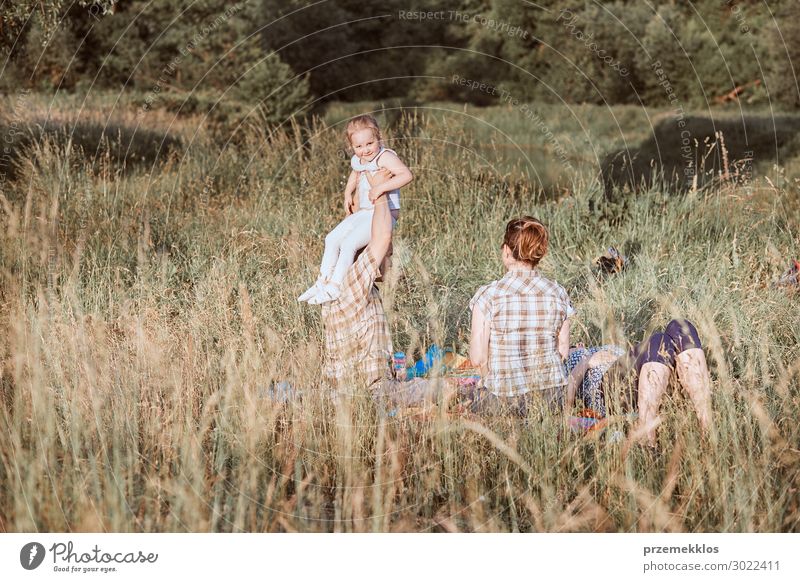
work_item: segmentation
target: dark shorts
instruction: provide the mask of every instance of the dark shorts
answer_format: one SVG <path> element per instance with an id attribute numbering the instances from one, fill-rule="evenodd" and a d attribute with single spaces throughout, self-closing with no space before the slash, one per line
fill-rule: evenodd
<path id="1" fill-rule="evenodd" d="M 672 369 L 675 369 L 675 357 L 682 352 L 689 349 L 702 347 L 696 328 L 690 321 L 673 319 L 667 325 L 663 332 L 655 332 L 650 337 L 633 348 L 630 355 L 634 363 L 633 367 L 637 378 L 644 364 L 656 362 L 661 363 Z"/>
<path id="2" fill-rule="evenodd" d="M 642 367 L 648 363 L 659 363 L 667 366 L 670 370 L 674 370 L 677 355 L 689 349 L 703 347 L 696 328 L 689 320 L 675 319 L 669 322 L 663 332 L 654 332 L 651 336 L 632 348 L 629 353 L 618 360 L 606 373 L 603 380 L 604 397 L 613 384 L 620 402 L 624 409 L 633 410 L 637 408 L 638 398 L 638 382 Z"/>

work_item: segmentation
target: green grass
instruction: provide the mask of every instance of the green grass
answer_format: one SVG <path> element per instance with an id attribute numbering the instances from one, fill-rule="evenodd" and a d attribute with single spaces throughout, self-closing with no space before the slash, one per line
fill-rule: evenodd
<path id="1" fill-rule="evenodd" d="M 675 197 L 654 188 L 618 204 L 605 201 L 596 172 L 575 169 L 568 190 L 546 198 L 524 182 L 480 165 L 473 144 L 486 139 L 459 115 L 439 112 L 396 121 L 386 135 L 417 176 L 403 192 L 403 215 L 396 234 L 395 276 L 381 288 L 397 348 L 413 354 L 435 341 L 465 351 L 469 320 L 467 302 L 478 286 L 503 274 L 498 249 L 506 220 L 524 213 L 540 217 L 551 229 L 551 249 L 541 269 L 568 289 L 578 310 L 572 341 L 636 341 L 675 314 L 695 320 L 706 345 L 714 383 L 714 440 L 703 444 L 687 402 L 675 392 L 665 405 L 657 456 L 631 443 L 580 439 L 565 432 L 556 417 L 526 427 L 499 419 L 480 424 L 442 413 L 421 420 L 380 416 L 362 388 L 336 402 L 321 376 L 322 332 L 318 309 L 296 304 L 295 297 L 313 280 L 326 232 L 340 219 L 340 194 L 347 168 L 336 118 L 346 113 L 333 107 L 328 121 L 269 135 L 250 126 L 235 147 L 221 147 L 190 119 L 172 127 L 183 140 L 182 154 L 154 167 L 135 167 L 120 175 L 113 164 L 97 167 L 53 139 L 31 150 L 0 199 L 0 363 L 0 531 L 800 531 L 800 454 L 797 296 L 770 286 L 799 250 L 797 183 L 789 178 L 774 188 L 763 179 Z M 592 260 L 611 245 L 632 251 L 631 268 L 600 283 L 591 274 Z M 619 144 L 613 121 L 599 108 L 580 108 L 605 152 Z M 287 380 L 303 394 L 302 401 L 283 404 L 261 397 L 272 381 Z M 644 137 L 635 110 L 613 108 L 631 135 Z M 481 112 L 493 125 L 515 128 L 500 109 Z M 169 119 L 149 116 L 146 123 L 156 129 Z M 569 123 L 551 115 L 560 132 L 566 136 Z"/>

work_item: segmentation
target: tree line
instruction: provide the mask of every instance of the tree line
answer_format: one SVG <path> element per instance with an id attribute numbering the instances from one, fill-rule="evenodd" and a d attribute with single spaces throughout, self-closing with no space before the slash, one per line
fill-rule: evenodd
<path id="1" fill-rule="evenodd" d="M 332 100 L 354 101 L 398 98 L 416 101 L 463 101 L 485 106 L 505 100 L 694 107 L 740 99 L 790 110 L 800 106 L 796 62 L 800 63 L 800 4 L 795 0 L 704 0 L 694 1 L 616 0 L 609 2 L 574 0 L 444 0 L 384 0 L 374 3 L 346 0 L 182 0 L 20 0 L 0 6 L 1 90 L 8 94 L 24 89 L 51 91 L 125 90 L 135 93 L 142 107 L 172 106 L 189 110 L 204 98 L 240 103 L 261 102 L 275 119 Z"/>

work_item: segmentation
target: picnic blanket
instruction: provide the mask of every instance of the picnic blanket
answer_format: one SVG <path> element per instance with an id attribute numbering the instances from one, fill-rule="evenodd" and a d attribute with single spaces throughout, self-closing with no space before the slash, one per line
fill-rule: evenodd
<path id="1" fill-rule="evenodd" d="M 450 384 L 467 390 L 477 386 L 480 380 L 480 372 L 471 362 L 468 358 L 447 349 L 443 350 L 433 343 L 421 359 L 413 364 L 408 369 L 408 378 L 415 378 L 424 377 L 435 374 Z M 585 408 L 576 415 L 570 415 L 566 417 L 566 422 L 571 432 L 583 435 L 598 436 L 608 428 L 610 419 L 590 408 Z M 614 420 L 631 421 L 636 419 L 637 415 L 633 413 Z M 610 438 L 617 440 L 622 436 L 618 430 L 613 430 Z"/>

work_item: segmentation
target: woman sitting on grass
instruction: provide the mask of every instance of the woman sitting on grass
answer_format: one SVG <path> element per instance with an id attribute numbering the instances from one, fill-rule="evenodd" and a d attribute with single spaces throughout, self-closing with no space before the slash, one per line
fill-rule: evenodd
<path id="1" fill-rule="evenodd" d="M 479 288 L 469 304 L 472 311 L 470 358 L 473 364 L 480 369 L 482 385 L 474 396 L 473 411 L 479 413 L 499 412 L 503 409 L 524 416 L 533 403 L 539 406 L 545 403 L 552 408 L 559 408 L 563 401 L 567 380 L 562 363 L 568 352 L 569 342 L 569 318 L 574 312 L 567 293 L 560 285 L 542 276 L 536 268 L 547 252 L 549 236 L 546 227 L 537 219 L 527 216 L 509 221 L 507 225 L 501 251 L 506 273 L 504 277 Z"/>
<path id="2" fill-rule="evenodd" d="M 650 444 L 654 446 L 660 405 L 672 374 L 676 373 L 679 382 L 691 399 L 702 430 L 708 433 L 711 416 L 711 382 L 704 352 L 695 326 L 687 320 L 671 320 L 663 332 L 655 333 L 626 353 L 622 347 L 612 345 L 593 348 L 580 347 L 570 350 L 566 365 L 569 376 L 565 407 L 571 409 L 577 397 L 586 406 L 603 416 L 607 416 L 611 390 L 618 395 L 620 405 L 626 409 L 638 411 L 640 426 Z"/>

